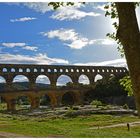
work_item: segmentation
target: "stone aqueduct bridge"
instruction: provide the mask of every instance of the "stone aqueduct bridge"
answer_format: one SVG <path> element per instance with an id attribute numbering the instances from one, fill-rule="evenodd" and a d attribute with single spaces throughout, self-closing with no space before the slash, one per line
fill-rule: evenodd
<path id="1" fill-rule="evenodd" d="M 41 65 L 21 64 L 0 64 L 0 76 L 1 76 L 5 79 L 7 86 L 7 91 L 0 93 L 0 96 L 4 98 L 7 104 L 7 109 L 10 110 L 15 110 L 15 102 L 16 98 L 22 96 L 28 96 L 31 103 L 31 108 L 35 108 L 39 107 L 39 101 L 40 97 L 47 94 L 50 98 L 51 102 L 51 104 L 53 107 L 58 105 L 61 104 L 62 96 L 66 93 L 71 91 L 73 98 L 75 101 L 75 103 L 81 103 L 84 92 L 84 89 L 79 88 L 67 89 L 58 89 L 56 86 L 57 80 L 61 75 L 65 75 L 70 77 L 74 85 L 78 85 L 78 81 L 80 76 L 82 75 L 86 75 L 88 77 L 90 84 L 94 84 L 95 82 L 95 76 L 99 74 L 104 78 L 101 79 L 107 81 L 110 77 L 110 75 L 119 76 L 119 77 L 128 74 L 128 72 L 126 68 L 122 67 L 118 67 L 100 66 L 84 66 L 64 65 Z M 12 85 L 13 79 L 18 75 L 23 75 L 27 77 L 29 81 L 29 90 L 27 91 L 10 91 L 10 86 Z M 48 89 L 44 90 L 40 90 L 35 89 L 35 86 L 36 80 L 39 75 L 44 75 L 48 77 L 50 81 L 50 86 Z"/>

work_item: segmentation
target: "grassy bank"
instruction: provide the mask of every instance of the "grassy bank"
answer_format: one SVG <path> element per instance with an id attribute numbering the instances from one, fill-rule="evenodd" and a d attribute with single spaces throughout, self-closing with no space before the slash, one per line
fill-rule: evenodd
<path id="1" fill-rule="evenodd" d="M 24 135 L 28 137 L 78 137 L 82 138 L 89 137 L 95 138 L 93 137 L 140 137 L 140 125 L 132 126 L 130 126 L 130 131 L 128 131 L 126 126 L 121 126 L 109 128 L 100 128 L 101 126 L 105 126 L 123 123 L 138 121 L 140 121 L 136 116 L 127 116 L 129 115 L 122 116 L 102 115 L 101 115 L 79 116 L 75 118 L 56 118 L 36 117 L 26 116 L 16 115 L 0 114 L 0 131 L 3 132 L 10 132 Z"/>

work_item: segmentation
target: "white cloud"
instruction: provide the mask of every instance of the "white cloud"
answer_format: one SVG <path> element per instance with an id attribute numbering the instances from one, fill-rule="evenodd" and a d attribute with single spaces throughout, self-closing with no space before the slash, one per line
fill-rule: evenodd
<path id="1" fill-rule="evenodd" d="M 66 60 L 57 58 L 50 58 L 46 55 L 48 54 L 41 54 L 41 53 L 31 57 L 32 56 L 26 55 L 20 55 L 12 54 L 6 53 L 8 54 L 0 54 L 0 62 L 3 63 L 11 63 L 9 64 L 13 63 L 16 64 L 14 63 L 19 64 L 19 63 L 24 64 L 58 64 L 56 63 L 61 64 L 66 64 L 70 63 Z"/>
<path id="2" fill-rule="evenodd" d="M 85 6 L 85 5 L 81 3 L 75 2 L 73 6 L 68 6 L 67 7 L 65 2 L 64 4 L 65 6 L 60 6 L 57 10 L 53 10 L 53 7 L 52 6 L 48 6 L 48 3 L 47 2 L 35 3 L 37 2 L 33 2 L 29 3 L 23 3 L 23 5 L 28 7 L 29 8 L 34 10 L 38 12 L 40 12 L 44 14 L 49 11 L 54 11 L 54 12 L 51 17 L 53 19 L 62 20 L 60 21 L 65 20 L 78 20 L 87 16 L 93 17 L 97 16 L 101 16 L 100 15 L 99 13 L 90 12 L 86 12 L 80 9 L 80 8 Z"/>
<path id="3" fill-rule="evenodd" d="M 37 51 L 38 47 L 30 46 L 24 46 L 23 49 L 33 51 Z"/>
<path id="4" fill-rule="evenodd" d="M 61 28 L 61 29 L 49 31 L 50 32 L 42 32 L 40 33 L 44 36 L 47 36 L 49 38 L 58 38 L 60 40 L 65 42 L 64 44 L 68 46 L 73 49 L 82 49 L 82 48 L 87 46 L 90 45 L 94 44 L 103 45 L 114 45 L 115 43 L 116 42 L 108 39 L 96 39 L 90 40 L 87 38 L 83 37 L 78 33 L 76 33 L 74 29 L 65 29 Z"/>
<path id="5" fill-rule="evenodd" d="M 54 13 L 51 17 L 51 18 L 59 20 L 63 21 L 61 20 L 78 20 L 87 16 L 96 17 L 96 16 L 100 16 L 100 14 L 99 13 L 89 12 L 82 11 L 74 7 L 62 7 Z"/>
<path id="6" fill-rule="evenodd" d="M 37 51 L 38 47 L 33 46 L 29 46 L 25 43 L 2 43 L 2 46 L 9 48 L 20 47 L 23 49 L 33 51 Z"/>
<path id="7" fill-rule="evenodd" d="M 96 39 L 94 43 L 96 44 L 103 45 L 113 45 L 117 43 L 114 41 L 114 40 L 106 38 L 107 39 Z"/>
<path id="8" fill-rule="evenodd" d="M 23 17 L 21 18 L 15 19 L 11 19 L 10 22 L 22 22 L 29 21 L 37 19 L 38 18 L 32 17 Z"/>
<path id="9" fill-rule="evenodd" d="M 11 48 L 18 47 L 16 46 L 22 47 L 26 45 L 26 43 L 2 43 L 2 45 L 6 47 Z"/>
<path id="10" fill-rule="evenodd" d="M 94 3 L 93 7 L 96 9 L 100 9 L 102 11 L 106 11 L 106 9 L 104 8 L 106 4 L 101 4 L 95 5 Z M 109 10 L 110 10 L 110 9 L 109 8 Z"/>
<path id="11" fill-rule="evenodd" d="M 86 38 L 82 37 L 77 33 L 76 33 L 74 29 L 61 29 L 59 30 L 55 30 L 48 32 L 44 32 L 40 33 L 44 36 L 47 36 L 49 38 L 57 38 L 61 40 L 66 42 L 65 45 L 69 46 L 71 48 L 76 49 L 80 49 L 84 47 L 93 43 L 94 42 Z M 72 43 L 66 43 L 70 41 Z"/>
<path id="12" fill-rule="evenodd" d="M 44 33 L 46 32 L 42 32 L 43 37 L 44 36 L 48 36 L 48 38 L 54 38 L 55 37 L 61 40 L 65 41 L 72 40 L 76 40 L 78 37 L 78 33 L 77 33 L 72 29 L 64 29 L 62 28 L 58 30 L 53 30 L 49 32 Z"/>
<path id="13" fill-rule="evenodd" d="M 28 2 L 26 3 L 19 3 L 27 7 L 36 11 L 36 12 L 40 12 L 44 14 L 49 11 L 54 11 L 53 7 L 50 5 L 48 7 L 48 2 L 29 2 L 31 3 Z M 66 8 L 70 7 L 79 8 L 85 6 L 81 3 L 77 2 L 75 2 L 73 6 L 66 6 L 66 5 L 66 3 L 62 3 L 64 4 L 64 7 L 68 7 Z M 61 9 L 63 6 L 61 6 L 57 9 Z"/>
<path id="14" fill-rule="evenodd" d="M 43 13 L 43 14 L 54 9 L 53 8 L 52 6 L 48 6 L 48 3 L 46 2 L 29 2 L 27 3 L 23 3 L 24 6 L 26 6 L 31 9 L 35 10 L 35 11 Z"/>
<path id="15" fill-rule="evenodd" d="M 126 60 L 127 59 L 117 59 L 113 60 L 99 62 L 95 62 L 81 63 L 76 63 L 73 65 L 79 65 L 92 66 L 109 66 L 122 67 L 127 67 Z"/>

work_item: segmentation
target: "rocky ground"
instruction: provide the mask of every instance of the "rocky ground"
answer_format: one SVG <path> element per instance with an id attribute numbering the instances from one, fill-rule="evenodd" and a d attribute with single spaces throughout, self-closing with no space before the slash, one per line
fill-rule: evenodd
<path id="1" fill-rule="evenodd" d="M 15 115 L 21 115 L 41 117 L 46 117 L 50 118 L 55 117 L 61 118 L 62 117 L 75 117 L 81 115 L 99 114 L 104 114 L 117 115 L 130 114 L 137 115 L 137 113 L 136 111 L 131 109 L 125 108 L 121 106 L 104 105 L 99 106 L 93 105 L 86 105 L 82 106 L 78 105 L 80 106 L 70 106 L 58 107 L 53 109 L 49 107 L 45 106 L 40 106 L 40 108 L 39 109 L 31 110 L 30 111 L 29 106 L 23 106 L 15 112 L 11 112 L 3 111 L 3 113 L 9 114 L 13 113 Z"/>

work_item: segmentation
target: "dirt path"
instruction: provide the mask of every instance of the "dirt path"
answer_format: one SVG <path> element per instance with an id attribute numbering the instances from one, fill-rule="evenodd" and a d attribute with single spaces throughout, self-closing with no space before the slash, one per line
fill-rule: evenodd
<path id="1" fill-rule="evenodd" d="M 6 132 L 0 132 L 0 138 L 27 138 L 29 136 L 26 136 L 18 134 Z"/>
<path id="2" fill-rule="evenodd" d="M 122 126 L 126 126 L 127 128 L 127 123 L 122 123 L 118 124 L 115 124 L 113 125 L 101 126 L 89 128 L 92 129 L 98 129 L 109 128 Z M 132 126 L 136 126 L 140 125 L 140 121 L 135 121 L 137 122 L 130 122 L 129 124 L 131 129 Z"/>

